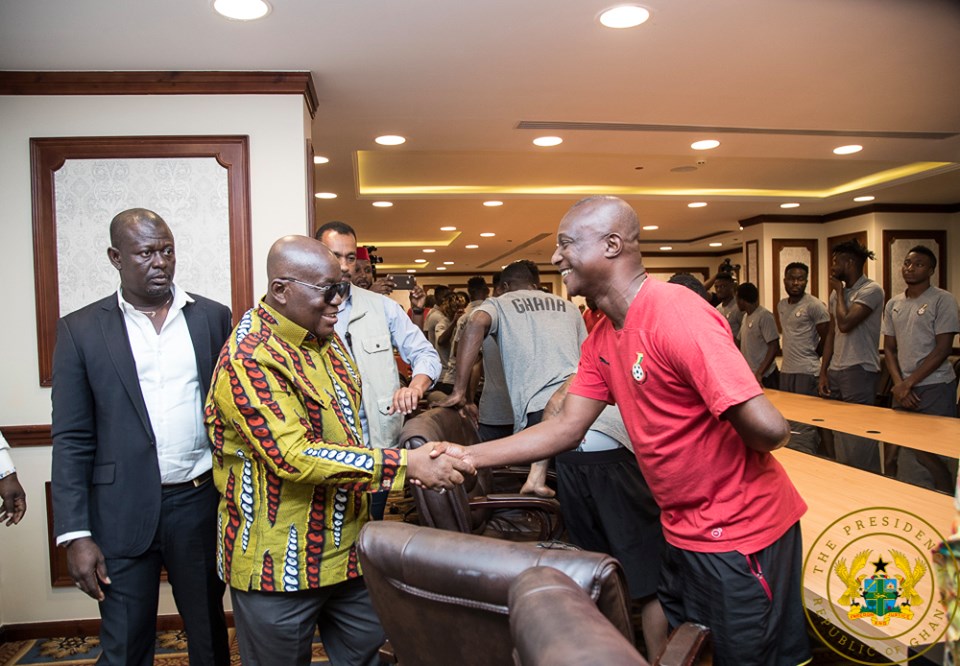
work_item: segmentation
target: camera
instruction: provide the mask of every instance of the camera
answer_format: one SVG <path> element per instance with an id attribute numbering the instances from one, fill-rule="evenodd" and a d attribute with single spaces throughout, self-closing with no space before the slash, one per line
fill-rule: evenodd
<path id="1" fill-rule="evenodd" d="M 376 264 L 383 263 L 383 258 L 375 253 L 378 248 L 375 246 L 365 246 L 368 252 L 369 258 L 371 263 L 375 268 Z"/>
<path id="2" fill-rule="evenodd" d="M 741 266 L 740 264 L 732 264 L 730 257 L 723 260 L 723 261 L 718 268 L 718 276 L 727 276 L 732 277 L 734 273 L 740 270 Z"/>

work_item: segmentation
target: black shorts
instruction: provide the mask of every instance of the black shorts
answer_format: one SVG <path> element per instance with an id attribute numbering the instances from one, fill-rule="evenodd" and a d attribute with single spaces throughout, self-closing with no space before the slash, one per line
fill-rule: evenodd
<path id="1" fill-rule="evenodd" d="M 773 543 L 757 553 L 746 555 L 735 551 L 718 553 L 691 552 L 666 544 L 658 596 L 672 628 L 688 620 L 710 627 L 715 653 L 714 666 L 795 666 L 808 662 L 811 657 L 802 594 L 801 576 L 803 555 L 799 522 Z"/>
<path id="2" fill-rule="evenodd" d="M 631 597 L 637 599 L 652 596 L 657 590 L 661 558 L 664 542 L 660 520 L 660 511 L 638 467 L 634 454 L 628 449 L 622 447 L 608 451 L 563 453 L 556 457 L 558 493 L 563 518 L 571 542 L 583 549 L 610 554 L 623 564 Z"/>

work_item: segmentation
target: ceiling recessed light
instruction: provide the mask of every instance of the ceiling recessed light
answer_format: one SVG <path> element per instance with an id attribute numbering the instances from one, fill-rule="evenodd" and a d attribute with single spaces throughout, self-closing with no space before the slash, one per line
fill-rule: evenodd
<path id="1" fill-rule="evenodd" d="M 322 156 L 316 155 L 313 159 L 315 165 L 317 165 L 329 163 L 329 158 Z"/>
<path id="2" fill-rule="evenodd" d="M 451 261 L 444 261 L 443 264 L 446 265 L 454 265 L 455 262 Z"/>
<path id="3" fill-rule="evenodd" d="M 375 142 L 381 145 L 389 146 L 402 145 L 407 140 L 403 137 L 398 135 L 384 135 L 376 138 Z"/>
<path id="4" fill-rule="evenodd" d="M 855 153 L 859 152 L 864 148 L 860 145 L 852 144 L 838 147 L 833 150 L 834 153 L 838 155 L 846 155 Z"/>
<path id="5" fill-rule="evenodd" d="M 479 234 L 479 236 L 487 238 L 494 237 L 497 235 L 493 232 L 483 232 Z"/>
<path id="6" fill-rule="evenodd" d="M 427 261 L 428 260 L 421 258 L 419 258 L 414 260 L 415 263 L 426 263 Z"/>
<path id="7" fill-rule="evenodd" d="M 478 249 L 479 247 L 479 245 L 475 244 L 469 244 L 465 246 L 465 249 Z"/>
<path id="8" fill-rule="evenodd" d="M 436 270 L 440 271 L 444 271 L 447 270 L 446 266 L 438 266 L 437 265 Z"/>
<path id="9" fill-rule="evenodd" d="M 503 201 L 493 200 L 489 200 L 491 201 L 487 201 L 483 202 L 483 205 L 489 207 L 498 207 L 503 205 Z"/>
<path id="10" fill-rule="evenodd" d="M 693 202 L 688 204 L 688 207 L 693 208 L 702 208 L 707 206 L 707 202 Z"/>
<path id="11" fill-rule="evenodd" d="M 242 21 L 249 21 L 258 19 L 267 15 L 271 9 L 270 5 L 262 0 L 215 0 L 213 6 L 216 12 L 227 18 Z"/>
<path id="12" fill-rule="evenodd" d="M 416 269 L 407 269 L 406 272 L 409 273 L 415 273 L 417 272 Z"/>
<path id="13" fill-rule="evenodd" d="M 556 146 L 562 143 L 563 139 L 559 137 L 553 136 L 546 136 L 542 137 L 534 138 L 533 142 L 535 145 L 543 147 L 549 147 Z"/>
<path id="14" fill-rule="evenodd" d="M 436 249 L 432 248 L 426 248 L 422 249 L 423 254 L 424 253 L 435 253 L 436 251 Z"/>
<path id="15" fill-rule="evenodd" d="M 710 248 L 711 247 L 721 247 L 723 243 L 719 242 L 712 242 L 708 244 Z"/>
<path id="16" fill-rule="evenodd" d="M 643 230 L 647 231 L 658 230 L 660 226 L 656 225 L 647 225 L 642 227 Z"/>
<path id="17" fill-rule="evenodd" d="M 800 204 L 795 202 L 791 202 L 787 203 L 783 203 L 779 205 L 783 209 L 788 209 L 797 208 L 801 205 Z"/>
<path id="18" fill-rule="evenodd" d="M 659 250 L 660 249 L 662 251 L 670 251 L 674 248 L 671 246 L 660 246 Z"/>
<path id="19" fill-rule="evenodd" d="M 697 150 L 708 150 L 716 148 L 721 144 L 718 140 L 708 139 L 710 140 L 705 140 L 697 141 L 691 144 L 691 148 Z"/>
<path id="20" fill-rule="evenodd" d="M 319 192 L 315 194 L 315 198 L 322 199 L 337 199 L 337 193 L 325 192 Z"/>
<path id="21" fill-rule="evenodd" d="M 388 208 L 394 205 L 392 202 L 386 201 L 377 201 L 372 203 L 372 206 L 380 208 Z"/>
<path id="22" fill-rule="evenodd" d="M 855 202 L 867 202 L 875 200 L 875 197 L 871 195 L 866 195 L 862 196 L 858 196 L 853 199 Z"/>
<path id="23" fill-rule="evenodd" d="M 457 227 L 453 226 L 444 226 L 439 228 L 442 231 L 457 231 Z"/>
<path id="24" fill-rule="evenodd" d="M 632 5 L 621 5 L 604 10 L 599 16 L 599 20 L 601 24 L 608 28 L 621 29 L 635 27 L 642 24 L 648 20 L 650 16 L 650 11 L 640 6 Z"/>

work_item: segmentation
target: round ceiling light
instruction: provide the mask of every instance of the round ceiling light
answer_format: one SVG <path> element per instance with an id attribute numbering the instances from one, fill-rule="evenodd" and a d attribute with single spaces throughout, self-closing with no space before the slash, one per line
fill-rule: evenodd
<path id="1" fill-rule="evenodd" d="M 702 208 L 708 206 L 707 202 L 693 202 L 688 204 L 689 209 L 690 208 Z"/>
<path id="2" fill-rule="evenodd" d="M 439 228 L 442 231 L 457 231 L 457 227 L 453 226 L 444 226 Z"/>
<path id="3" fill-rule="evenodd" d="M 864 148 L 860 145 L 852 144 L 838 147 L 833 150 L 833 153 L 839 155 L 844 155 L 853 154 L 861 151 Z"/>
<path id="4" fill-rule="evenodd" d="M 865 195 L 863 196 L 859 196 L 854 198 L 853 201 L 858 202 L 867 202 L 875 200 L 875 197 L 871 195 Z"/>
<path id="5" fill-rule="evenodd" d="M 708 244 L 710 248 L 711 247 L 721 247 L 723 243 L 719 242 L 712 242 Z"/>
<path id="6" fill-rule="evenodd" d="M 660 246 L 659 250 L 660 249 L 662 251 L 670 251 L 674 248 L 671 246 Z"/>
<path id="7" fill-rule="evenodd" d="M 716 148 L 721 144 L 718 140 L 708 139 L 710 140 L 705 140 L 697 141 L 691 144 L 691 148 L 697 150 L 708 150 Z"/>
<path id="8" fill-rule="evenodd" d="M 791 202 L 787 203 L 780 204 L 781 209 L 788 209 L 797 208 L 801 205 L 799 203 Z"/>
<path id="9" fill-rule="evenodd" d="M 385 135 L 377 137 L 376 136 L 375 143 L 386 146 L 394 146 L 403 144 L 407 140 L 403 137 L 398 135 Z"/>
<path id="10" fill-rule="evenodd" d="M 600 23 L 606 27 L 616 29 L 622 29 L 634 27 L 642 24 L 648 20 L 650 16 L 649 10 L 636 5 L 620 5 L 604 10 L 599 16 Z"/>
<path id="11" fill-rule="evenodd" d="M 545 136 L 533 139 L 533 144 L 542 147 L 551 147 L 559 145 L 563 142 L 562 138 L 555 136 Z"/>
<path id="12" fill-rule="evenodd" d="M 487 238 L 494 237 L 497 235 L 493 232 L 483 232 L 478 235 L 481 237 Z"/>
<path id="13" fill-rule="evenodd" d="M 424 253 L 435 253 L 436 251 L 436 249 L 432 248 L 426 248 L 422 249 L 423 254 Z"/>
<path id="14" fill-rule="evenodd" d="M 438 266 L 437 265 L 436 270 L 440 271 L 444 271 L 447 270 L 446 266 Z"/>
<path id="15" fill-rule="evenodd" d="M 455 262 L 451 261 L 444 261 L 443 264 L 446 265 L 454 265 Z"/>
<path id="16" fill-rule="evenodd" d="M 502 201 L 495 200 L 491 200 L 489 201 L 485 201 L 484 200 L 483 205 L 487 207 L 498 207 L 503 205 Z"/>
<path id="17" fill-rule="evenodd" d="M 658 230 L 660 226 L 656 225 L 646 225 L 641 228 L 646 231 Z"/>
<path id="18" fill-rule="evenodd" d="M 315 165 L 319 165 L 329 163 L 329 158 L 322 156 L 316 155 L 318 156 L 314 156 L 313 160 Z"/>
<path id="19" fill-rule="evenodd" d="M 417 272 L 416 269 L 407 269 L 406 272 L 409 273 L 415 273 Z"/>
<path id="20" fill-rule="evenodd" d="M 478 249 L 479 247 L 479 245 L 475 244 L 467 244 L 465 247 L 465 249 Z"/>
<path id="21" fill-rule="evenodd" d="M 241 21 L 250 21 L 262 18 L 268 14 L 271 10 L 271 6 L 263 0 L 214 0 L 213 5 L 215 11 L 221 15 L 229 19 Z"/>
<path id="22" fill-rule="evenodd" d="M 380 208 L 388 208 L 394 205 L 392 202 L 386 201 L 376 201 L 372 203 L 372 206 Z"/>
<path id="23" fill-rule="evenodd" d="M 414 260 L 415 263 L 426 263 L 427 261 L 428 260 L 421 258 L 419 258 Z"/>
<path id="24" fill-rule="evenodd" d="M 337 198 L 337 194 L 329 192 L 319 192 L 315 194 L 315 198 L 322 199 L 331 200 Z"/>

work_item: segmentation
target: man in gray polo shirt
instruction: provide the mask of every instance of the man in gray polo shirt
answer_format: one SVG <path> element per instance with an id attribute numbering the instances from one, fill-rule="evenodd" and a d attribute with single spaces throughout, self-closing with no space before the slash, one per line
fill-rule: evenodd
<path id="1" fill-rule="evenodd" d="M 873 405 L 879 372 L 879 340 L 884 297 L 882 287 L 864 275 L 864 266 L 867 259 L 874 259 L 874 253 L 852 238 L 832 248 L 829 306 L 831 319 L 825 342 L 818 387 L 821 396 L 856 404 Z M 844 464 L 879 473 L 880 469 L 879 447 L 876 441 L 835 431 L 834 440 L 837 460 Z"/>
<path id="2" fill-rule="evenodd" d="M 885 361 L 893 382 L 894 409 L 957 418 L 957 379 L 948 358 L 951 352 L 954 338 L 960 330 L 957 301 L 950 293 L 930 284 L 937 262 L 935 254 L 926 246 L 916 246 L 907 253 L 901 268 L 901 274 L 907 286 L 905 291 L 892 297 L 885 308 L 882 330 L 884 337 Z M 957 470 L 957 459 L 901 447 L 898 453 L 897 478 L 902 481 L 948 492 L 952 490 L 952 482 Z"/>
<path id="3" fill-rule="evenodd" d="M 747 282 L 737 288 L 737 306 L 744 314 L 741 326 L 741 351 L 759 383 L 766 388 L 779 389 L 779 373 L 775 361 L 779 346 L 779 335 L 774 317 L 771 312 L 759 304 L 759 290 L 753 283 Z"/>
<path id="4" fill-rule="evenodd" d="M 721 302 L 715 307 L 726 319 L 730 327 L 734 339 L 739 345 L 741 325 L 744 315 L 737 305 L 736 297 L 737 283 L 731 272 L 720 272 L 714 279 L 713 288 Z"/>
<path id="5" fill-rule="evenodd" d="M 780 390 L 816 397 L 820 365 L 820 360 L 817 350 L 820 343 L 828 334 L 830 316 L 825 305 L 820 300 L 805 292 L 808 283 L 809 269 L 807 265 L 799 262 L 792 262 L 785 268 L 783 282 L 788 297 L 781 300 L 777 306 L 782 336 L 782 352 L 780 382 Z M 809 425 L 791 421 L 791 439 L 787 447 L 811 453 L 817 453 L 820 440 L 818 429 Z"/>

